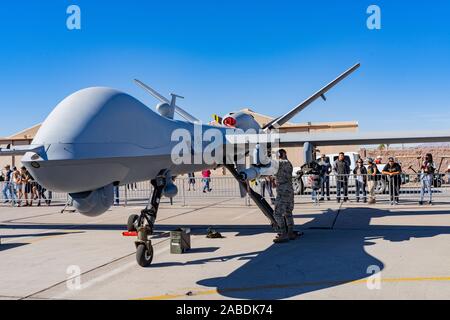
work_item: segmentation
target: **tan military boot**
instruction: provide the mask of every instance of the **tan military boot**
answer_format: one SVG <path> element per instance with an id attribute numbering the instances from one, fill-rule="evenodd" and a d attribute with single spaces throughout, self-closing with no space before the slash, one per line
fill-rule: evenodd
<path id="1" fill-rule="evenodd" d="M 278 234 L 276 238 L 272 241 L 275 243 L 284 243 L 289 241 L 289 238 L 287 233 L 282 233 L 284 234 Z"/>

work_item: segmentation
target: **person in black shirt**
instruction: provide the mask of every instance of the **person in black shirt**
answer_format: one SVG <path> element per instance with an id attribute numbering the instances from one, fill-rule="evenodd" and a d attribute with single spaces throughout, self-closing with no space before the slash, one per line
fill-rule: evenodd
<path id="1" fill-rule="evenodd" d="M 188 174 L 188 191 L 191 191 L 191 185 L 193 189 L 194 192 L 195 190 L 195 183 L 196 185 L 195 173 L 193 172 L 189 173 Z"/>
<path id="2" fill-rule="evenodd" d="M 33 178 L 26 168 L 22 166 L 21 171 L 21 178 L 24 185 L 24 191 L 23 191 L 25 199 L 25 205 L 23 206 L 32 206 L 33 200 L 33 192 L 32 188 Z M 28 196 L 30 196 L 30 203 L 28 200 Z"/>
<path id="3" fill-rule="evenodd" d="M 399 202 L 399 196 L 401 181 L 401 177 L 402 169 L 399 163 L 395 162 L 394 158 L 390 156 L 388 164 L 384 168 L 382 172 L 383 175 L 387 176 L 387 180 L 389 184 L 389 190 L 391 205 L 397 205 Z"/>
<path id="4" fill-rule="evenodd" d="M 341 152 L 338 158 L 334 163 L 333 168 L 334 173 L 336 177 L 337 195 L 337 202 L 340 203 L 342 188 L 344 195 L 344 202 L 348 201 L 348 179 L 350 172 L 350 167 L 349 163 L 345 159 L 345 154 Z"/>
<path id="5" fill-rule="evenodd" d="M 367 171 L 366 167 L 365 167 L 362 159 L 361 158 L 357 160 L 357 165 L 353 171 L 354 177 L 355 175 L 356 191 L 356 196 L 357 202 L 360 202 L 360 196 L 362 193 L 363 202 L 366 203 L 367 201 L 367 194 L 366 190 L 367 180 Z"/>
<path id="6" fill-rule="evenodd" d="M 322 174 L 323 178 L 321 186 L 321 196 L 320 201 L 323 201 L 325 196 L 325 190 L 326 192 L 327 200 L 330 201 L 330 181 L 329 174 L 331 173 L 332 169 L 329 159 L 324 153 L 318 163 L 322 166 Z"/>

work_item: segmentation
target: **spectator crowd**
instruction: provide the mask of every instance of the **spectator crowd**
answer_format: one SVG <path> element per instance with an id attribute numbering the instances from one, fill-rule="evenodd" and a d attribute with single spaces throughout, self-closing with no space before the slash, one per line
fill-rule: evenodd
<path id="1" fill-rule="evenodd" d="M 43 201 L 48 205 L 50 205 L 52 196 L 51 191 L 48 191 L 39 184 L 25 167 L 21 167 L 20 169 L 6 165 L 2 171 L 0 178 L 0 182 L 2 182 L 2 196 L 4 203 L 8 204 L 9 203 L 13 206 L 22 207 L 33 206 L 33 201 L 37 201 L 37 206 L 41 206 L 41 202 Z"/>
<path id="2" fill-rule="evenodd" d="M 402 165 L 392 157 L 389 157 L 387 165 L 382 166 L 380 157 L 376 159 L 368 158 L 364 160 L 360 157 L 352 170 L 349 159 L 342 151 L 332 164 L 327 156 L 323 155 L 317 160 L 302 166 L 302 172 L 306 176 L 307 184 L 311 189 L 312 199 L 314 203 L 331 199 L 330 194 L 330 177 L 335 178 L 336 198 L 337 203 L 349 201 L 349 180 L 351 176 L 354 180 L 356 201 L 371 204 L 376 204 L 376 192 L 377 186 L 382 179 L 385 184 L 389 195 L 390 205 L 399 205 L 400 191 L 402 183 Z M 3 202 L 12 206 L 23 207 L 33 206 L 34 201 L 39 207 L 43 203 L 50 205 L 52 200 L 52 192 L 46 189 L 37 182 L 25 167 L 18 168 L 6 165 L 0 173 L 0 183 Z M 433 193 L 432 189 L 437 171 L 431 153 L 427 153 L 422 159 L 417 175 L 417 180 L 420 184 L 420 197 L 419 204 L 422 205 L 426 202 L 432 204 Z M 264 197 L 268 196 L 274 204 L 275 197 L 273 189 L 277 187 L 273 176 L 264 176 L 250 182 L 251 187 L 258 186 L 260 194 Z M 203 170 L 201 173 L 202 193 L 208 193 L 212 191 L 211 170 Z M 196 178 L 194 173 L 188 173 L 188 191 L 195 191 Z M 114 192 L 115 204 L 119 205 L 119 188 L 115 185 Z M 137 188 L 136 184 L 127 185 L 127 188 L 133 190 Z"/>
<path id="3" fill-rule="evenodd" d="M 402 169 L 401 164 L 392 157 L 389 157 L 387 164 L 380 171 L 377 165 L 381 164 L 380 158 L 375 159 L 367 158 L 365 163 L 361 157 L 357 160 L 355 168 L 352 171 L 350 162 L 342 151 L 332 165 L 329 159 L 323 154 L 320 159 L 304 165 L 302 169 L 308 176 L 308 181 L 312 191 L 312 200 L 316 203 L 320 201 L 324 201 L 325 194 L 330 201 L 330 174 L 333 173 L 336 180 L 336 199 L 338 203 L 349 201 L 348 195 L 349 179 L 352 175 L 355 182 L 355 187 L 356 201 L 372 204 L 376 203 L 376 194 L 375 189 L 380 180 L 384 180 L 388 189 L 390 204 L 395 205 L 399 204 L 400 190 L 402 183 Z M 418 180 L 420 183 L 420 196 L 419 205 L 425 204 L 425 194 L 428 194 L 428 204 L 432 204 L 432 198 L 433 194 L 432 189 L 436 171 L 436 167 L 433 161 L 433 157 L 431 153 L 427 153 L 421 162 L 419 171 L 417 172 Z M 318 198 L 319 190 L 321 195 L 320 199 Z"/>

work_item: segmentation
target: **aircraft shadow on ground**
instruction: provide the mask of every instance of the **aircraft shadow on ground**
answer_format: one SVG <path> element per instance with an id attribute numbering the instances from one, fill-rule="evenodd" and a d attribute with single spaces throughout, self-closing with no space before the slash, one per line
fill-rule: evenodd
<path id="1" fill-rule="evenodd" d="M 84 232 L 47 232 L 45 233 L 41 233 L 21 234 L 17 234 L 5 235 L 1 235 L 2 240 L 3 239 L 12 238 L 23 238 L 38 237 L 42 237 L 55 236 L 71 234 L 82 233 Z"/>
<path id="2" fill-rule="evenodd" d="M 444 234 L 450 234 L 450 227 L 428 226 L 420 226 L 370 225 L 371 219 L 392 216 L 449 215 L 449 211 L 393 211 L 370 208 L 351 207 L 338 211 L 330 209 L 322 213 L 300 214 L 294 217 L 313 219 L 297 228 L 307 231 L 301 239 L 280 245 L 272 245 L 265 250 L 179 262 L 153 263 L 151 268 L 191 265 L 212 264 L 237 259 L 246 263 L 225 277 L 205 279 L 198 282 L 199 285 L 215 288 L 222 296 L 243 299 L 280 299 L 293 297 L 302 294 L 332 287 L 369 277 L 368 266 L 378 266 L 380 272 L 384 267 L 384 263 L 366 252 L 364 248 L 374 244 L 373 240 L 382 239 L 389 241 L 408 241 L 413 238 L 426 238 Z M 44 224 L 25 223 L 0 225 L 0 229 L 26 229 L 77 230 L 124 231 L 125 224 L 95 224 L 85 225 L 63 224 Z M 212 225 L 217 231 L 235 233 L 235 236 L 248 236 L 264 233 L 273 233 L 268 225 L 230 225 Z M 167 232 L 180 227 L 180 225 L 157 224 L 155 237 L 167 237 Z M 191 228 L 194 235 L 206 235 L 209 224 L 192 224 L 181 226 Z M 217 247 L 200 248 L 197 253 L 214 253 Z M 351 221 L 355 228 L 339 228 L 342 221 Z M 13 249 L 22 244 L 2 244 L 2 250 Z"/>
<path id="3" fill-rule="evenodd" d="M 21 247 L 28 244 L 24 243 L 7 243 L 5 244 L 1 244 L 0 247 L 0 252 L 16 248 Z"/>
<path id="4" fill-rule="evenodd" d="M 412 238 L 425 238 L 432 237 L 442 234 L 450 234 L 450 227 L 406 226 L 370 226 L 370 219 L 380 217 L 402 215 L 427 215 L 449 214 L 449 211 L 407 212 L 393 212 L 386 210 L 363 208 L 354 208 L 350 209 L 341 209 L 339 217 L 359 222 L 353 230 L 346 229 L 314 230 L 306 231 L 303 238 L 284 244 L 272 245 L 264 251 L 237 255 L 233 258 L 249 260 L 245 264 L 225 277 L 205 279 L 198 282 L 199 285 L 215 288 L 222 296 L 241 299 L 282 299 L 335 286 L 369 277 L 373 273 L 367 270 L 369 266 L 377 266 L 381 272 L 384 267 L 383 262 L 367 253 L 364 247 L 376 244 L 371 240 L 380 239 L 391 241 L 408 241 Z M 336 215 L 336 211 L 329 210 L 301 227 L 306 228 L 314 228 L 316 224 L 316 219 L 323 219 L 329 215 Z M 204 261 L 190 261 L 189 265 Z M 217 257 L 209 261 L 221 261 Z"/>
<path id="5" fill-rule="evenodd" d="M 1 240 L 2 239 L 9 239 L 13 238 L 18 240 L 16 241 L 22 241 L 21 237 L 22 238 L 26 238 L 45 237 L 59 236 L 71 234 L 72 236 L 73 234 L 84 233 L 81 231 L 78 232 L 52 232 L 40 233 L 20 234 L 0 235 Z M 21 247 L 22 246 L 30 244 L 27 240 L 22 240 L 26 242 L 4 243 L 0 244 L 0 252 Z M 1 230 L 1 225 L 0 228 Z"/>

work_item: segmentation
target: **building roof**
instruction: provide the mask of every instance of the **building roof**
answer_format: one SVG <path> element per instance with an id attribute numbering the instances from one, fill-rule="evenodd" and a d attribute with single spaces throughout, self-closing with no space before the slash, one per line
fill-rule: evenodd
<path id="1" fill-rule="evenodd" d="M 33 139 L 37 132 L 41 126 L 41 123 L 40 123 L 28 128 L 23 130 L 8 137 L 6 138 L 11 139 Z"/>
<path id="2" fill-rule="evenodd" d="M 328 129 L 351 128 L 358 128 L 359 125 L 357 121 L 342 121 L 340 122 L 319 122 L 311 123 L 313 122 L 303 123 L 296 123 L 288 122 L 284 124 L 281 128 L 297 129 Z M 241 109 L 241 111 L 251 114 L 260 125 L 263 126 L 273 120 L 275 118 L 269 116 L 258 113 L 248 108 Z"/>
<path id="3" fill-rule="evenodd" d="M 40 123 L 28 128 L 23 130 L 10 136 L 6 137 L 0 137 L 0 145 L 8 145 L 10 144 L 15 145 L 30 144 L 31 142 L 34 138 L 41 125 L 41 123 Z"/>

